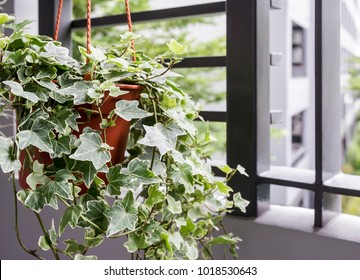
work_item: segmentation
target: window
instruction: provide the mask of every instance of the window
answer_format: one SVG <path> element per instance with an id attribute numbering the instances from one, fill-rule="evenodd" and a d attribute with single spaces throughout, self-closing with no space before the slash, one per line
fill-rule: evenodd
<path id="1" fill-rule="evenodd" d="M 226 122 L 227 163 L 231 166 L 240 164 L 246 168 L 249 177 L 235 176 L 232 182 L 234 190 L 239 190 L 250 203 L 246 215 L 254 217 L 269 208 L 269 185 L 272 184 L 287 188 L 305 189 L 312 193 L 314 210 L 314 227 L 324 226 L 323 214 L 324 210 L 334 210 L 339 200 L 331 198 L 338 195 L 360 196 L 360 177 L 340 174 L 341 152 L 340 129 L 341 103 L 339 75 L 340 63 L 339 29 L 340 23 L 340 1 L 317 0 L 308 2 L 314 4 L 315 16 L 315 56 L 313 60 L 315 65 L 315 127 L 313 132 L 315 141 L 315 167 L 313 171 L 306 171 L 288 167 L 270 167 L 269 136 L 270 123 L 269 80 L 270 67 L 269 62 L 269 19 L 270 9 L 269 1 L 261 0 L 229 0 L 205 4 L 165 9 L 160 11 L 135 12 L 133 21 L 166 20 L 174 18 L 213 14 L 226 13 L 227 34 L 226 39 L 226 56 L 185 58 L 180 67 L 226 67 L 226 111 L 219 112 L 209 111 L 201 113 L 206 119 L 216 122 Z M 305 75 L 306 57 L 306 29 L 294 23 L 292 41 L 292 67 L 304 67 L 300 75 Z M 93 26 L 117 25 L 126 21 L 125 15 L 100 17 L 93 21 Z M 294 117 L 294 144 L 301 144 L 304 119 L 304 115 Z M 53 18 L 41 18 L 40 33 L 49 34 L 53 32 Z M 70 15 L 67 16 L 70 28 L 85 28 L 87 22 L 82 19 L 70 20 Z M 53 1 L 39 0 L 44 14 L 55 10 Z M 301 198 L 297 203 L 303 203 Z"/>
<path id="2" fill-rule="evenodd" d="M 305 43 L 305 30 L 301 26 L 296 24 L 297 23 L 292 23 L 292 75 L 295 77 L 301 76 L 305 76 L 306 74 L 306 69 L 305 56 L 306 52 Z"/>

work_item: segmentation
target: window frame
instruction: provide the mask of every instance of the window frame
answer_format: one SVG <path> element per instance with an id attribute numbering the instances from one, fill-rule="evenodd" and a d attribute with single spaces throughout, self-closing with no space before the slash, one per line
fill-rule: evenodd
<path id="1" fill-rule="evenodd" d="M 246 214 L 236 212 L 232 214 L 250 217 L 255 217 L 268 210 L 270 205 L 269 192 L 270 184 L 309 190 L 314 193 L 314 227 L 323 227 L 324 210 L 338 211 L 336 199 L 332 199 L 334 195 L 360 196 L 360 177 L 340 173 L 341 157 L 340 124 L 341 117 L 340 72 L 340 0 L 315 0 L 315 125 L 314 129 L 315 147 L 315 170 L 312 171 L 286 167 L 270 167 L 270 124 L 269 79 L 270 67 L 269 26 L 270 0 L 229 0 L 197 5 L 153 11 L 137 12 L 132 14 L 133 21 L 163 20 L 172 18 L 211 14 L 226 13 L 227 31 L 227 56 L 186 58 L 178 67 L 227 67 L 227 112 L 200 112 L 208 121 L 227 121 L 227 163 L 233 167 L 240 164 L 246 168 L 249 177 L 236 175 L 231 182 L 234 191 L 240 191 L 244 197 L 250 201 Z M 39 15 L 46 15 L 39 18 L 39 33 L 53 36 L 55 13 L 59 0 L 39 0 Z M 59 40 L 69 47 L 71 30 L 77 28 L 86 28 L 86 19 L 71 20 L 71 0 L 65 0 Z M 95 18 L 92 21 L 93 26 L 99 26 L 119 24 L 127 22 L 125 14 Z"/>

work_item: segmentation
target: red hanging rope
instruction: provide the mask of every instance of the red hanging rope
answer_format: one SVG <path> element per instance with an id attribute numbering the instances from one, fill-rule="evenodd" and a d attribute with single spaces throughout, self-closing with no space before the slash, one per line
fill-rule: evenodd
<path id="1" fill-rule="evenodd" d="M 54 36 L 54 40 L 56 41 L 58 40 L 58 36 L 60 23 L 62 8 L 63 4 L 63 0 L 60 0 L 59 3 L 57 14 L 56 22 L 55 27 Z"/>
<path id="2" fill-rule="evenodd" d="M 86 35 L 87 39 L 86 45 L 87 53 L 90 54 L 91 52 L 91 0 L 87 0 L 87 31 Z M 59 0 L 59 4 L 58 9 L 56 22 L 55 27 L 54 36 L 54 40 L 57 40 L 60 26 L 61 15 L 63 6 L 63 0 Z M 131 13 L 130 9 L 129 0 L 125 0 L 126 15 L 127 17 L 128 29 L 131 33 L 133 29 L 132 26 Z M 134 53 L 135 53 L 135 49 L 134 40 L 132 40 L 131 43 L 131 47 Z M 136 60 L 135 56 L 133 56 L 133 60 L 135 61 Z M 87 64 L 89 61 L 89 59 L 87 59 Z"/>
<path id="3" fill-rule="evenodd" d="M 88 0 L 87 3 L 87 53 L 90 54 L 91 52 L 90 48 L 91 44 L 91 0 Z"/>
<path id="4" fill-rule="evenodd" d="M 125 4 L 126 12 L 128 27 L 129 32 L 133 32 L 131 31 L 133 30 L 132 25 L 131 13 L 130 9 L 129 0 L 125 0 Z M 134 40 L 131 40 L 131 47 L 133 51 L 133 53 L 135 53 L 135 47 Z M 136 61 L 136 59 L 135 55 L 132 56 L 133 61 Z"/>

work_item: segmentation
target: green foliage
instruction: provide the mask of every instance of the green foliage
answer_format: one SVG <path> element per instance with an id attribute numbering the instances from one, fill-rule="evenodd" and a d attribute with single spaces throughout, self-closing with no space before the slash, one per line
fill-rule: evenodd
<path id="1" fill-rule="evenodd" d="M 12 173 L 21 169 L 30 188 L 18 191 L 17 198 L 25 207 L 36 213 L 44 234 L 39 240 L 38 245 L 42 250 L 51 250 L 57 259 L 61 253 L 72 259 L 95 259 L 87 254 L 88 249 L 101 245 L 104 239 L 124 236 L 128 239 L 124 244 L 128 251 L 144 259 L 196 259 L 201 255 L 211 258 L 211 247 L 219 244 L 228 246 L 230 252 L 235 256 L 239 239 L 226 231 L 217 233 L 218 229 L 223 227 L 221 221 L 224 214 L 232 211 L 233 205 L 244 212 L 248 202 L 237 192 L 231 200 L 232 189 L 226 184 L 236 172 L 248 176 L 241 166 L 233 169 L 228 166 L 222 168 L 225 179 L 215 178 L 204 148 L 213 140 L 208 128 L 200 139 L 194 123 L 199 114 L 193 101 L 177 84 L 170 80 L 175 74 L 169 69 L 182 59 L 177 56 L 187 49 L 173 39 L 169 44 L 167 51 L 153 58 L 147 56 L 141 51 L 134 52 L 129 48 L 131 40 L 138 37 L 131 33 L 125 33 L 119 37 L 119 43 L 106 48 L 91 48 L 90 55 L 81 50 L 83 59 L 79 62 L 68 56 L 69 51 L 50 38 L 25 34 L 22 30 L 17 30 L 5 40 L 1 52 L 0 95 L 15 111 L 18 124 L 15 139 L 0 137 L 0 163 L 3 171 Z M 131 122 L 127 159 L 122 162 L 113 162 L 111 151 L 117 147 L 111 147 L 106 140 L 107 127 L 115 128 L 118 117 Z M 59 202 L 65 206 L 60 223 L 46 229 L 41 220 L 42 210 L 46 207 L 58 208 Z M 122 99 L 123 93 L 118 88 L 119 84 L 139 85 L 141 89 L 140 99 L 135 101 Z M 83 242 L 74 239 L 58 240 L 64 232 L 79 228 L 85 230 Z M 102 114 L 102 109 L 109 96 L 118 98 L 107 114 Z M 80 112 L 85 111 L 88 118 L 98 122 L 94 127 L 86 126 Z M 20 166 L 21 154 L 25 159 Z M 89 61 L 88 65 L 84 63 L 86 57 Z"/>

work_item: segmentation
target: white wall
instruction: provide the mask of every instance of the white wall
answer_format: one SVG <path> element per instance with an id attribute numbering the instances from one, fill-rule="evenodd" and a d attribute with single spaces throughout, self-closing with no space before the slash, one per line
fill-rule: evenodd
<path id="1" fill-rule="evenodd" d="M 16 19 L 18 22 L 26 19 L 28 20 L 32 20 L 35 22 L 33 22 L 29 25 L 29 29 L 27 31 L 28 33 L 37 34 L 38 32 L 38 0 L 15 0 L 14 5 L 15 3 L 15 15 Z"/>

